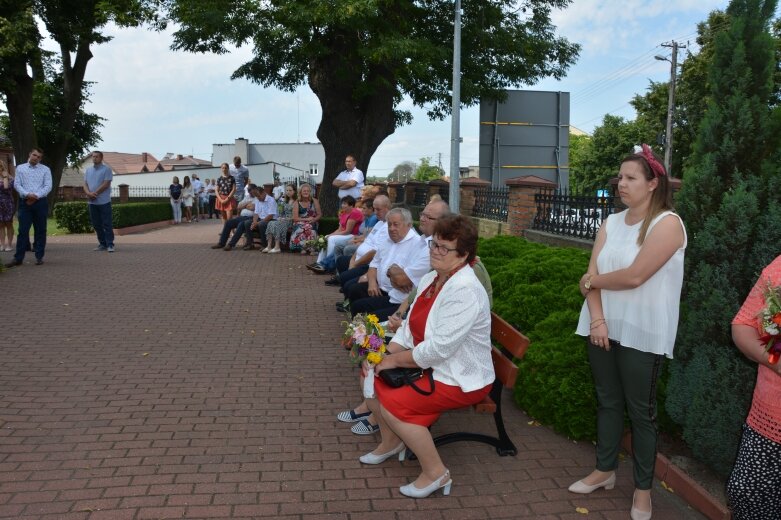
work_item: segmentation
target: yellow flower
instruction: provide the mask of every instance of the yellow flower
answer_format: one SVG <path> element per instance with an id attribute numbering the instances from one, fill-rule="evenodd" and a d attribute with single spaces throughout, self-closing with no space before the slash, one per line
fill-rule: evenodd
<path id="1" fill-rule="evenodd" d="M 368 314 L 370 315 L 367 315 L 367 321 L 373 325 L 377 325 L 379 322 L 379 321 L 376 315 L 372 314 Z"/>
<path id="2" fill-rule="evenodd" d="M 383 328 L 383 327 L 378 324 L 376 327 L 378 336 L 381 338 L 384 338 L 385 336 L 385 332 Z"/>
<path id="3" fill-rule="evenodd" d="M 380 363 L 382 359 L 382 355 L 378 353 L 374 352 L 372 352 L 367 355 L 367 361 L 375 365 Z"/>

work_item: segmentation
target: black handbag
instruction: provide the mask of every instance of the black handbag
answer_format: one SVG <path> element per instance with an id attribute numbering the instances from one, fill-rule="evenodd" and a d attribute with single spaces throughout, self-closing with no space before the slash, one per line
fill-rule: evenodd
<path id="1" fill-rule="evenodd" d="M 433 372 L 430 370 L 425 370 L 419 367 L 415 368 L 400 367 L 396 368 L 382 370 L 378 375 L 387 385 L 393 388 L 398 388 L 407 385 L 411 386 L 415 391 L 425 396 L 431 395 L 434 391 L 434 385 Z M 431 390 L 427 391 L 423 390 L 416 385 L 417 381 L 423 378 L 427 373 Z"/>

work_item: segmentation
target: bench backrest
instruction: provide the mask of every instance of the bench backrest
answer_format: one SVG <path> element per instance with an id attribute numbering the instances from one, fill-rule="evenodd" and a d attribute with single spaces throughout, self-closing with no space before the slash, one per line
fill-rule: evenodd
<path id="1" fill-rule="evenodd" d="M 524 356 L 529 344 L 529 339 L 506 321 L 493 312 L 492 313 L 491 335 L 494 342 L 501 346 L 501 348 L 494 347 L 492 353 L 494 367 L 496 376 L 506 388 L 513 388 L 515 384 L 518 371 L 518 367 L 513 359 L 519 359 Z"/>

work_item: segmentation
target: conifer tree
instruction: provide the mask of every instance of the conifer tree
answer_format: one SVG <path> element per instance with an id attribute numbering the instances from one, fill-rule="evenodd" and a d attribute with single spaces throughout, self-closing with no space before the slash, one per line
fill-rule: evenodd
<path id="1" fill-rule="evenodd" d="M 777 0 L 733 0 L 726 11 L 731 25 L 716 37 L 708 82 L 711 88 L 708 104 L 677 201 L 677 207 L 686 225 L 689 239 L 682 313 L 676 348 L 676 359 L 671 365 L 666 407 L 669 414 L 682 428 L 683 437 L 696 456 L 725 475 L 732 465 L 756 375 L 756 365 L 749 363 L 732 343 L 730 323 L 755 281 L 762 268 L 781 252 L 781 218 L 778 175 L 779 113 L 773 102 L 774 86 L 773 76 L 776 69 L 775 42 L 769 31 Z"/>

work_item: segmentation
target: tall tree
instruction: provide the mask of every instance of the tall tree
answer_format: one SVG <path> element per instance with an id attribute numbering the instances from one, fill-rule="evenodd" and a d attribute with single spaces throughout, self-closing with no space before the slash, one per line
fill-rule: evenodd
<path id="1" fill-rule="evenodd" d="M 617 175 L 617 168 L 622 158 L 632 152 L 633 146 L 644 140 L 644 131 L 635 121 L 627 121 L 620 116 L 606 115 L 603 120 L 602 125 L 595 128 L 593 135 L 589 138 L 578 137 L 576 140 L 575 153 L 570 155 L 570 187 L 578 194 L 595 194 L 596 190 L 605 188 L 608 184 L 610 179 Z"/>
<path id="2" fill-rule="evenodd" d="M 431 164 L 431 157 L 423 157 L 415 170 L 414 179 L 420 181 L 427 181 L 441 179 L 445 174 L 444 170 L 438 165 Z"/>
<path id="3" fill-rule="evenodd" d="M 771 18 L 775 11 L 777 0 L 733 0 L 727 9 L 728 29 L 716 33 L 708 76 L 709 96 L 677 205 L 688 231 L 687 274 L 675 359 L 672 363 L 666 403 L 668 412 L 681 425 L 684 439 L 696 456 L 724 474 L 730 470 L 750 399 L 756 370 L 731 343 L 730 322 L 751 288 L 761 268 L 777 255 L 781 236 L 781 173 L 778 169 L 781 110 L 771 104 L 776 92 L 774 78 L 777 70 L 776 43 L 769 30 Z"/>
<path id="4" fill-rule="evenodd" d="M 388 181 L 405 182 L 411 178 L 417 167 L 417 164 L 411 161 L 404 161 L 394 167 L 393 171 L 389 174 L 387 179 Z"/>
<path id="5" fill-rule="evenodd" d="M 279 0 L 272 2 L 248 2 L 244 0 L 165 0 L 171 19 L 181 26 L 174 36 L 173 48 L 193 52 L 228 53 L 228 45 L 253 44 L 255 57 L 234 71 L 233 78 L 246 78 L 257 83 L 292 92 L 306 81 L 321 102 L 322 117 L 317 134 L 325 149 L 326 159 L 321 204 L 332 213 L 336 210 L 336 197 L 331 182 L 341 168 L 345 155 L 354 154 L 360 168 L 366 171 L 377 147 L 402 124 L 411 122 L 411 114 L 397 107 L 406 95 L 417 106 L 426 107 L 431 118 L 442 118 L 450 112 L 453 44 L 453 4 L 452 0 Z M 463 12 L 461 86 L 461 101 L 466 105 L 476 104 L 481 98 L 501 99 L 503 89 L 520 84 L 532 84 L 547 76 L 561 78 L 577 55 L 579 47 L 556 35 L 550 20 L 551 9 L 566 7 L 572 0 L 483 0 L 465 2 Z"/>
<path id="6" fill-rule="evenodd" d="M 100 117 L 82 111 L 89 88 L 84 79 L 88 62 L 92 58 L 91 45 L 110 41 L 101 31 L 110 21 L 122 27 L 136 25 L 154 16 L 152 0 L 0 0 L 0 92 L 8 110 L 8 127 L 17 162 L 26 162 L 28 153 L 35 145 L 45 150 L 44 161 L 52 170 L 54 188 L 58 187 L 66 160 L 96 141 Z M 41 25 L 59 48 L 59 53 L 46 52 L 42 47 L 43 36 L 39 29 Z M 51 198 L 57 192 L 53 188 Z"/>

